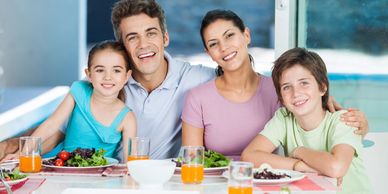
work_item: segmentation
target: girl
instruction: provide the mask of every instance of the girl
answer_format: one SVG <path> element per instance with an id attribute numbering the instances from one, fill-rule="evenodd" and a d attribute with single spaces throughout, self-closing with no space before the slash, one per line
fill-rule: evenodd
<path id="1" fill-rule="evenodd" d="M 217 73 L 218 77 L 188 92 L 185 103 L 182 115 L 182 145 L 191 145 L 204 146 L 208 149 L 214 150 L 238 160 L 243 150 L 249 143 L 272 117 L 277 109 L 280 107 L 271 78 L 255 72 L 253 68 L 253 58 L 248 52 L 248 46 L 251 41 L 250 31 L 244 24 L 240 17 L 233 12 L 228 10 L 212 10 L 207 13 L 203 19 L 200 32 L 205 50 L 218 65 Z M 356 120 L 356 125 L 366 120 L 361 114 L 361 117 L 350 118 Z M 362 132 L 366 133 L 366 129 Z"/>
<path id="2" fill-rule="evenodd" d="M 340 116 L 344 111 L 329 113 L 327 104 L 329 96 L 329 84 L 325 65 L 321 58 L 315 53 L 301 48 L 295 48 L 286 52 L 276 60 L 272 73 L 272 77 L 279 100 L 285 107 L 278 110 L 275 115 L 267 124 L 263 130 L 248 146 L 244 151 L 242 155 L 243 160 L 254 162 L 255 166 L 259 166 L 263 163 L 268 163 L 275 168 L 288 169 L 307 172 L 318 172 L 325 175 L 343 180 L 343 189 L 341 193 L 361 193 L 366 194 L 371 192 L 370 184 L 365 172 L 365 169 L 362 163 L 362 146 L 361 141 L 362 137 L 353 133 L 354 129 L 340 121 Z M 272 154 L 276 147 L 282 145 L 285 150 L 285 157 Z"/>
<path id="3" fill-rule="evenodd" d="M 106 150 L 105 157 L 112 157 L 122 139 L 124 152 L 122 158 L 127 159 L 127 149 L 128 139 L 136 136 L 136 121 L 135 116 L 128 107 L 126 107 L 123 101 L 125 97 L 123 89 L 131 74 L 129 67 L 127 54 L 124 47 L 120 43 L 113 41 L 104 41 L 94 46 L 89 53 L 87 69 L 85 71 L 88 81 L 77 81 L 72 84 L 69 94 L 67 94 L 63 101 L 52 115 L 39 126 L 32 136 L 41 137 L 43 142 L 47 140 L 68 120 L 64 142 L 64 150 L 69 151 L 74 151 L 77 147 L 86 148 L 102 148 Z"/>

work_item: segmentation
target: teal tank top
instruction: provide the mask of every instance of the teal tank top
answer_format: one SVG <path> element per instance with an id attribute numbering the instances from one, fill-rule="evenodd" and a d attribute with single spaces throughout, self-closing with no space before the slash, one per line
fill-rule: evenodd
<path id="1" fill-rule="evenodd" d="M 67 151 L 74 151 L 77 147 L 86 148 L 94 148 L 97 150 L 101 148 L 106 150 L 105 157 L 112 157 L 122 138 L 122 133 L 116 130 L 117 128 L 129 111 L 133 111 L 126 107 L 124 107 L 114 120 L 110 126 L 106 126 L 97 121 L 92 114 L 90 107 L 90 103 L 93 90 L 92 85 L 86 81 L 77 81 L 72 84 L 70 91 L 75 101 L 75 107 L 69 119 L 68 125 L 65 132 L 66 132 L 64 143 L 64 149 Z"/>

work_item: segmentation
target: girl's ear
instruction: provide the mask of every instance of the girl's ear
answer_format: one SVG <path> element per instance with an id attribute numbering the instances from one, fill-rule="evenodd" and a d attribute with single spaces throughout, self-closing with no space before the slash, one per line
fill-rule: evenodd
<path id="1" fill-rule="evenodd" d="M 85 68 L 84 72 L 85 72 L 86 77 L 89 82 L 91 82 L 91 76 L 89 71 L 88 68 Z"/>

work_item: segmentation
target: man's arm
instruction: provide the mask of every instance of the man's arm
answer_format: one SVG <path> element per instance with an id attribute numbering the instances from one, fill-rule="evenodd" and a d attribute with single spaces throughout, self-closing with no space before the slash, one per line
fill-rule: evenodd
<path id="1" fill-rule="evenodd" d="M 16 138 L 11 138 L 4 141 L 0 142 L 0 161 L 4 159 L 3 158 L 8 154 L 11 154 L 17 152 L 19 145 L 19 137 L 14 137 Z M 34 128 L 32 129 L 27 131 L 26 133 L 22 134 L 22 136 L 28 136 L 32 134 L 36 128 Z"/>

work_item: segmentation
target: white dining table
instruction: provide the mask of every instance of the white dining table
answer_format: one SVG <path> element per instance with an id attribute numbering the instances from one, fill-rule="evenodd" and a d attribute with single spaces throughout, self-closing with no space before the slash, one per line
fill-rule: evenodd
<path id="1" fill-rule="evenodd" d="M 200 184 L 192 185 L 182 184 L 179 175 L 175 175 L 165 184 L 161 187 L 155 188 L 144 188 L 139 186 L 130 176 L 118 177 L 98 177 L 76 176 L 40 176 L 31 175 L 30 178 L 46 178 L 43 184 L 32 193 L 37 194 L 57 194 L 61 193 L 66 194 L 73 194 L 90 193 L 97 194 L 101 193 L 108 194 L 148 194 L 155 193 L 162 194 L 166 193 L 171 194 L 227 194 L 227 179 L 222 177 L 205 177 L 204 181 Z M 303 194 L 307 193 L 326 194 L 333 194 L 337 192 L 333 191 L 292 191 L 293 194 Z M 256 189 L 254 189 L 254 193 L 279 193 L 279 191 L 268 191 L 264 192 Z"/>

